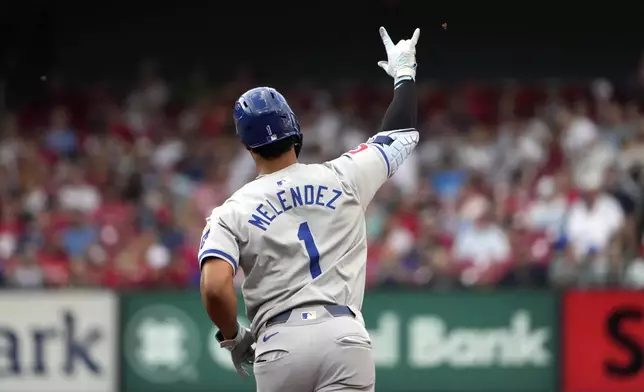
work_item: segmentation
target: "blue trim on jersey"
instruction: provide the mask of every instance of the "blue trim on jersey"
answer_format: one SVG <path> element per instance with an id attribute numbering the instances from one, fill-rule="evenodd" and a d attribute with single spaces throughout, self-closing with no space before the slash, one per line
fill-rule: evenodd
<path id="1" fill-rule="evenodd" d="M 370 146 L 371 145 L 378 149 L 378 150 L 382 155 L 386 163 L 387 169 L 387 176 L 389 179 L 390 173 L 390 164 L 385 152 L 384 151 L 381 146 L 380 146 L 376 144 L 371 144 L 370 142 Z"/>
<path id="2" fill-rule="evenodd" d="M 209 227 L 205 234 L 202 236 L 199 249 L 201 250 L 203 247 L 210 233 L 210 229 Z"/>
<path id="3" fill-rule="evenodd" d="M 214 249 L 207 249 L 198 255 L 200 265 L 204 258 L 209 257 L 215 256 L 223 259 L 230 263 L 233 267 L 234 273 L 235 274 L 237 270 L 237 263 L 233 257 L 227 253 L 220 250 Z"/>

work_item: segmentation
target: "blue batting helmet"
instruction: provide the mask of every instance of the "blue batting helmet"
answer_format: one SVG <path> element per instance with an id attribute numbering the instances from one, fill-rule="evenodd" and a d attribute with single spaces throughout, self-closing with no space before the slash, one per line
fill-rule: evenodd
<path id="1" fill-rule="evenodd" d="M 293 138 L 296 152 L 298 155 L 302 142 L 302 136 L 297 118 L 284 97 L 275 89 L 268 87 L 257 87 L 246 92 L 236 101 L 234 109 L 234 116 L 236 131 L 244 144 L 250 149 L 259 147 L 288 138 Z"/>

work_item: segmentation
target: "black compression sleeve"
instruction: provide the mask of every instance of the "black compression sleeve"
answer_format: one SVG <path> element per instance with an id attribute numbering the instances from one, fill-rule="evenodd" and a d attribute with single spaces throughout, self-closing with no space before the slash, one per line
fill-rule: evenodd
<path id="1" fill-rule="evenodd" d="M 401 129 L 416 128 L 417 124 L 417 96 L 415 82 L 410 80 L 401 82 L 394 91 L 394 96 L 385 114 L 382 122 L 380 131 L 387 131 Z"/>

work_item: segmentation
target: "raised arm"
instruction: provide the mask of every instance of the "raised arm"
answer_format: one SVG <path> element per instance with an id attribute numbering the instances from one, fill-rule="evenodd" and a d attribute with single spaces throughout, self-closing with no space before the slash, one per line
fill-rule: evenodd
<path id="1" fill-rule="evenodd" d="M 394 45 L 385 29 L 381 26 L 380 34 L 387 53 L 388 61 L 381 61 L 377 64 L 386 71 L 394 80 L 394 96 L 384 116 L 380 131 L 358 147 L 344 154 L 339 158 L 327 163 L 334 168 L 356 195 L 365 208 L 383 183 L 396 172 L 418 143 L 419 135 L 416 129 L 417 119 L 417 106 L 415 81 L 416 69 L 415 46 L 418 40 L 420 32 L 417 28 L 410 40 L 401 40 L 398 44 Z"/>
<path id="2" fill-rule="evenodd" d="M 367 143 L 373 143 L 381 147 L 387 160 L 389 171 L 388 176 L 393 175 L 404 161 L 411 153 L 419 140 L 419 135 L 416 129 L 417 125 L 417 102 L 415 81 L 416 73 L 416 46 L 420 33 L 419 29 L 415 30 L 411 39 L 398 41 L 398 44 L 394 45 L 385 28 L 381 26 L 380 34 L 388 56 L 388 61 L 381 61 L 377 64 L 386 71 L 394 80 L 394 96 L 384 116 L 379 133 L 370 138 Z"/>

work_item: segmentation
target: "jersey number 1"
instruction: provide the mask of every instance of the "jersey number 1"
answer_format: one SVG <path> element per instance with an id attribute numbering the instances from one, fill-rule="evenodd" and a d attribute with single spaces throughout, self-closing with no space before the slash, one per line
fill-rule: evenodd
<path id="1" fill-rule="evenodd" d="M 319 260 L 320 256 L 313 237 L 307 222 L 303 222 L 299 227 L 298 234 L 298 239 L 304 242 L 305 247 L 309 257 L 310 265 L 310 271 L 311 275 L 314 279 L 321 274 L 321 270 L 319 264 Z"/>

